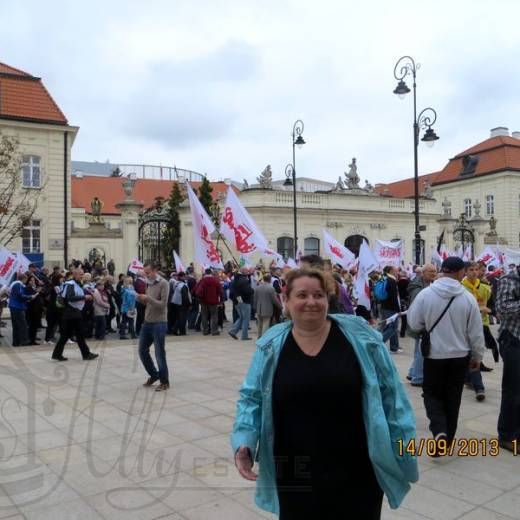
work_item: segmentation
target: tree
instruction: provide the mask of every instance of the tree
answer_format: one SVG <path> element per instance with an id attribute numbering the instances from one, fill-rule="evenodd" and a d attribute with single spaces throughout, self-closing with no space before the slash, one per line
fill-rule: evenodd
<path id="1" fill-rule="evenodd" d="M 0 245 L 7 246 L 15 239 L 22 236 L 24 227 L 29 223 L 36 209 L 42 189 L 24 188 L 22 174 L 22 157 L 20 153 L 18 140 L 12 136 L 0 135 Z"/>
<path id="2" fill-rule="evenodd" d="M 184 199 L 184 197 L 179 188 L 178 182 L 174 182 L 172 188 L 168 202 L 168 206 L 167 215 L 168 221 L 164 235 L 164 247 L 163 251 L 166 258 L 171 260 L 172 256 L 172 250 L 179 252 L 179 248 L 181 235 L 181 230 L 179 212 L 180 206 Z"/>
<path id="3" fill-rule="evenodd" d="M 205 209 L 208 214 L 211 215 L 211 207 L 213 199 L 211 194 L 213 190 L 210 183 L 206 177 L 204 177 L 199 187 L 198 194 L 198 198 L 202 205 Z"/>

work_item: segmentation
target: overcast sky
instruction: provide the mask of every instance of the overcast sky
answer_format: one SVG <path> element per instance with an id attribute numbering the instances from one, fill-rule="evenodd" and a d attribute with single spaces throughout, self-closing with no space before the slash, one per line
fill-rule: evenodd
<path id="1" fill-rule="evenodd" d="M 360 177 L 376 184 L 413 176 L 412 99 L 399 100 L 392 92 L 395 87 L 393 68 L 398 57 L 409 53 L 422 65 L 418 73 L 418 109 L 432 105 L 438 112 L 437 132 L 440 139 L 432 150 L 421 144 L 419 152 L 420 172 L 425 173 L 441 169 L 450 157 L 488 137 L 490 127 L 503 126 L 520 131 L 519 2 L 515 0 L 399 1 L 266 0 L 260 1 L 236 0 L 98 1 L 0 0 L 0 61 L 41 77 L 70 122 L 81 127 L 73 149 L 73 159 L 172 165 L 205 173 L 213 180 L 228 177 L 252 181 L 270 163 L 275 178 L 282 178 L 285 165 L 291 161 L 291 131 L 295 119 L 304 120 L 306 145 L 296 154 L 297 175 L 336 181 L 353 157 L 357 158 Z"/>

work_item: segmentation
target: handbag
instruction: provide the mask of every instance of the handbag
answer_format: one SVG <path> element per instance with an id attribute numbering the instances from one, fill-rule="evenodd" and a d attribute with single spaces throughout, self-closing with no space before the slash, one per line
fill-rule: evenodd
<path id="1" fill-rule="evenodd" d="M 430 334 L 440 321 L 447 311 L 455 298 L 455 296 L 450 299 L 450 300 L 439 317 L 432 326 L 429 331 L 425 331 L 421 332 L 419 337 L 420 345 L 421 352 L 423 357 L 425 358 L 429 357 L 431 349 L 431 343 Z"/>

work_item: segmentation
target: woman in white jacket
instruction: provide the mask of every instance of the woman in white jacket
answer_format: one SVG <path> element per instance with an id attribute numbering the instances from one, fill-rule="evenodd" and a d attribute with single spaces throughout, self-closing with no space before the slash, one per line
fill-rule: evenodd
<path id="1" fill-rule="evenodd" d="M 98 281 L 96 284 L 96 288 L 94 292 L 94 310 L 95 332 L 95 338 L 99 340 L 104 340 L 106 331 L 106 317 L 110 310 L 110 305 L 108 301 L 108 295 L 107 295 L 102 281 Z"/>

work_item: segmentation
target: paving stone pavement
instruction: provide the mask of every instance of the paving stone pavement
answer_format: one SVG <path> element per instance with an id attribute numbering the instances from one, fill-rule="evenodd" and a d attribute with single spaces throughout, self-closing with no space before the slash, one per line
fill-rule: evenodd
<path id="1" fill-rule="evenodd" d="M 229 435 L 233 422 L 237 392 L 247 369 L 254 347 L 253 342 L 235 341 L 226 334 L 216 337 L 193 334 L 186 337 L 168 337 L 167 352 L 172 378 L 172 389 L 160 394 L 141 386 L 146 377 L 138 359 L 136 342 L 113 340 L 89 343 L 101 355 L 97 361 L 83 362 L 76 345 L 68 345 L 65 353 L 70 359 L 65 363 L 50 362 L 50 347 L 8 348 L 5 338 L 0 354 L 0 519 L 124 519 L 216 520 L 275 518 L 254 506 L 252 485 L 238 476 L 234 468 L 229 446 Z M 400 509 L 393 511 L 385 504 L 382 518 L 386 520 L 452 519 L 477 520 L 520 519 L 520 458 L 502 451 L 498 456 L 454 456 L 436 461 L 423 454 L 420 458 L 420 481 L 411 490 Z M 484 376 L 487 400 L 478 404 L 471 389 L 464 391 L 458 435 L 465 438 L 488 439 L 495 437 L 500 398 L 501 367 L 488 354 L 485 362 L 496 370 Z M 420 390 L 405 383 L 417 416 L 418 437 L 428 437 L 427 423 Z M 404 381 L 411 358 L 412 342 L 407 338 L 401 342 L 404 351 L 393 358 Z"/>

